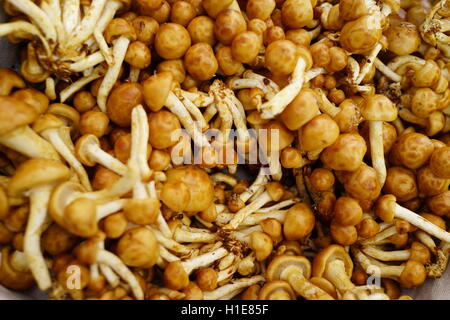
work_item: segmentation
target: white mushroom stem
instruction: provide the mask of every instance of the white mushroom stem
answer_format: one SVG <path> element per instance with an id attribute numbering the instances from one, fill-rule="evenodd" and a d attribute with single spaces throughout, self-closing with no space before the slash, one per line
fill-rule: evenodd
<path id="1" fill-rule="evenodd" d="M 248 143 L 250 139 L 250 135 L 247 128 L 246 121 L 245 112 L 243 116 L 239 109 L 229 96 L 235 96 L 231 90 L 225 89 L 225 102 L 232 116 L 235 125 L 237 129 L 238 136 L 238 140 L 242 143 Z"/>
<path id="2" fill-rule="evenodd" d="M 375 285 L 368 285 L 364 286 L 359 286 L 352 290 L 346 292 L 342 295 L 341 300 L 390 300 L 390 298 L 384 293 L 384 289 L 379 287 Z"/>
<path id="3" fill-rule="evenodd" d="M 82 72 L 92 67 L 96 66 L 105 60 L 105 58 L 102 53 L 98 51 L 76 62 L 72 63 L 68 66 L 68 69 L 72 72 L 76 73 L 77 72 Z"/>
<path id="4" fill-rule="evenodd" d="M 16 33 L 28 33 L 32 35 L 37 36 L 41 41 L 48 54 L 50 53 L 50 50 L 48 42 L 36 26 L 28 22 L 22 21 L 17 21 L 13 22 L 5 23 L 0 24 L 0 37 L 7 36 L 5 35 Z"/>
<path id="5" fill-rule="evenodd" d="M 187 96 L 184 92 L 180 90 L 181 91 L 177 92 L 176 93 L 180 99 L 181 96 L 180 102 L 181 101 L 187 110 L 192 116 L 196 121 L 198 126 L 202 132 L 206 130 L 208 127 L 208 125 L 203 115 L 200 110 Z"/>
<path id="6" fill-rule="evenodd" d="M 49 100 L 54 100 L 57 98 L 56 91 L 55 82 L 53 78 L 50 77 L 46 79 L 45 84 L 45 93 Z"/>
<path id="7" fill-rule="evenodd" d="M 149 167 L 147 159 L 148 144 L 149 134 L 149 127 L 146 113 L 142 105 L 137 105 L 132 111 L 132 122 L 137 130 L 132 130 L 132 135 L 138 138 L 136 142 L 137 142 L 137 149 L 136 160 L 139 168 L 141 179 L 146 180 L 150 177 L 151 173 L 151 169 Z"/>
<path id="8" fill-rule="evenodd" d="M 395 217 L 404 220 L 408 222 L 431 235 L 441 240 L 446 242 L 450 242 L 450 233 L 440 228 L 426 219 L 410 210 L 403 207 L 397 204 L 395 206 Z"/>
<path id="9" fill-rule="evenodd" d="M 139 77 L 140 75 L 141 69 L 131 66 L 130 67 L 128 80 L 131 82 L 136 83 L 139 81 Z"/>
<path id="10" fill-rule="evenodd" d="M 206 137 L 200 130 L 191 117 L 191 116 L 184 105 L 173 92 L 169 92 L 165 105 L 170 111 L 176 115 L 190 136 L 193 140 L 196 145 L 200 147 L 205 147 L 210 145 Z"/>
<path id="11" fill-rule="evenodd" d="M 410 55 L 406 55 L 404 56 L 398 56 L 392 59 L 387 65 L 388 68 L 394 71 L 395 71 L 402 66 L 410 64 L 425 65 L 426 61 L 418 57 Z"/>
<path id="12" fill-rule="evenodd" d="M 257 177 L 250 187 L 247 190 L 240 194 L 240 198 L 244 203 L 248 201 L 251 197 L 254 194 L 259 190 L 263 188 L 264 186 L 268 181 L 267 175 L 265 173 L 265 169 L 261 167 L 260 169 Z"/>
<path id="13" fill-rule="evenodd" d="M 127 200 L 125 199 L 119 199 L 117 200 L 111 201 L 106 203 L 98 204 L 96 208 L 96 212 L 97 220 L 100 220 L 106 217 L 123 209 L 124 206 Z"/>
<path id="14" fill-rule="evenodd" d="M 62 10 L 63 8 L 62 14 L 62 18 L 65 29 L 67 34 L 70 34 L 75 28 L 79 23 L 81 18 L 80 1 L 81 0 L 64 0 Z"/>
<path id="15" fill-rule="evenodd" d="M 219 283 L 229 279 L 236 273 L 238 269 L 239 263 L 235 263 L 233 264 L 227 268 L 224 269 L 218 272 L 217 277 L 217 282 Z"/>
<path id="16" fill-rule="evenodd" d="M 49 142 L 42 138 L 36 133 L 28 126 L 23 126 L 11 132 L 0 137 L 0 144 L 1 144 L 26 156 L 30 158 L 44 158 L 56 160 L 61 160 L 58 154 L 54 148 Z"/>
<path id="17" fill-rule="evenodd" d="M 51 20 L 43 10 L 36 5 L 33 1 L 29 0 L 6 0 L 11 4 L 17 9 L 22 12 L 29 17 L 32 22 L 39 27 L 49 41 L 56 43 L 57 39 L 57 34 L 54 26 L 51 22 Z"/>
<path id="18" fill-rule="evenodd" d="M 113 57 L 110 49 L 103 35 L 103 33 L 112 19 L 113 19 L 116 12 L 120 9 L 121 5 L 119 1 L 114 0 L 112 1 L 107 1 L 106 5 L 103 11 L 101 16 L 96 25 L 94 31 L 94 37 L 97 43 L 102 54 L 105 58 L 106 62 L 111 66 L 113 63 Z"/>
<path id="19" fill-rule="evenodd" d="M 126 165 L 100 148 L 100 146 L 96 144 L 90 144 L 86 146 L 86 154 L 92 161 L 97 163 L 114 172 L 120 175 L 124 175 L 128 169 Z"/>
<path id="20" fill-rule="evenodd" d="M 292 74 L 292 79 L 289 85 L 285 87 L 280 91 L 270 100 L 264 103 L 261 107 L 262 112 L 261 114 L 261 118 L 266 119 L 270 119 L 283 112 L 287 106 L 297 95 L 301 89 L 303 85 L 304 81 L 304 75 L 306 67 L 306 62 L 301 56 L 297 62 L 294 72 Z"/>
<path id="21" fill-rule="evenodd" d="M 180 254 L 188 255 L 192 253 L 192 249 L 189 248 L 185 246 L 170 238 L 166 237 L 158 230 L 154 228 L 150 228 L 154 233 L 155 237 L 159 243 L 167 249 Z"/>
<path id="22" fill-rule="evenodd" d="M 397 232 L 397 230 L 395 226 L 392 226 L 378 233 L 373 237 L 368 239 L 365 239 L 359 242 L 363 245 L 370 245 L 377 244 L 389 237 L 396 234 Z"/>
<path id="23" fill-rule="evenodd" d="M 237 184 L 237 180 L 233 176 L 223 173 L 219 172 L 212 175 L 211 174 L 211 178 L 214 184 L 216 184 L 222 182 L 232 187 L 236 185 Z"/>
<path id="24" fill-rule="evenodd" d="M 186 273 L 189 275 L 196 269 L 208 266 L 227 255 L 229 253 L 228 252 L 225 248 L 221 247 L 215 250 L 195 257 L 184 261 L 183 260 L 182 265 Z"/>
<path id="25" fill-rule="evenodd" d="M 47 209 L 52 189 L 52 186 L 40 186 L 29 191 L 30 203 L 30 209 L 27 226 L 25 231 L 24 240 L 24 252 L 26 255 L 28 264 L 33 275 L 38 285 L 41 290 L 46 290 L 50 288 L 52 284 L 50 274 L 41 250 L 41 245 L 40 238 L 43 232 L 47 229 L 51 222 L 47 214 Z"/>
<path id="26" fill-rule="evenodd" d="M 231 252 L 228 255 L 221 259 L 217 267 L 219 271 L 220 270 L 223 270 L 229 268 L 237 258 L 237 256 Z"/>
<path id="27" fill-rule="evenodd" d="M 230 229 L 234 230 L 235 229 L 249 216 L 256 211 L 261 208 L 266 204 L 272 201 L 272 199 L 267 191 L 265 191 L 252 202 L 248 204 L 248 205 L 237 212 L 233 218 L 224 228 L 226 229 Z"/>
<path id="28" fill-rule="evenodd" d="M 330 117 L 334 118 L 341 110 L 332 103 L 321 89 L 315 89 L 318 94 L 321 100 L 319 106 L 320 111 L 324 113 L 329 115 Z"/>
<path id="29" fill-rule="evenodd" d="M 120 277 L 108 266 L 104 264 L 96 264 L 99 268 L 101 272 L 105 278 L 112 288 L 116 288 L 120 283 Z"/>
<path id="30" fill-rule="evenodd" d="M 385 261 L 405 261 L 409 259 L 411 255 L 411 250 L 405 249 L 406 250 L 386 251 L 382 250 L 379 248 L 372 246 L 366 246 L 361 248 L 362 252 L 378 260 Z"/>
<path id="31" fill-rule="evenodd" d="M 89 10 L 84 16 L 81 21 L 71 33 L 67 40 L 63 45 L 63 50 L 66 49 L 76 48 L 88 39 L 93 33 L 94 29 L 107 2 L 107 0 L 92 0 L 90 5 Z"/>
<path id="32" fill-rule="evenodd" d="M 64 42 L 66 38 L 67 34 L 63 24 L 62 22 L 60 1 L 58 0 L 49 0 L 45 1 L 41 1 L 41 8 L 48 16 L 52 22 L 55 28 L 59 42 Z"/>
<path id="33" fill-rule="evenodd" d="M 117 80 L 120 72 L 121 67 L 125 57 L 130 41 L 130 39 L 124 36 L 120 36 L 114 43 L 113 50 L 113 65 L 109 67 L 105 75 L 101 85 L 99 89 L 97 100 L 98 105 L 102 112 L 106 112 L 106 104 L 108 96 L 110 92 Z"/>
<path id="34" fill-rule="evenodd" d="M 371 151 L 372 167 L 376 170 L 379 181 L 381 186 L 383 186 L 385 182 L 386 178 L 386 168 L 384 155 L 383 134 L 383 121 L 369 121 L 369 137 L 370 141 Z"/>
<path id="35" fill-rule="evenodd" d="M 210 105 L 214 102 L 214 98 L 213 95 L 202 92 L 201 91 L 193 92 L 182 90 L 180 90 L 183 96 L 190 100 L 192 102 L 198 107 L 205 107 Z"/>
<path id="36" fill-rule="evenodd" d="M 401 76 L 396 73 L 382 62 L 380 59 L 376 58 L 374 63 L 376 68 L 382 73 L 389 79 L 395 82 L 400 82 L 402 78 Z"/>
<path id="37" fill-rule="evenodd" d="M 223 92 L 223 88 L 221 88 L 222 83 L 220 81 L 216 80 L 211 87 L 211 89 L 213 92 L 215 99 L 216 108 L 217 108 L 221 122 L 220 123 L 220 128 L 221 136 L 219 140 L 220 142 L 224 143 L 228 142 L 229 137 L 233 124 L 233 116 L 229 108 L 227 103 Z"/>
<path id="38" fill-rule="evenodd" d="M 63 103 L 70 97 L 75 93 L 80 90 L 86 85 L 91 82 L 103 76 L 105 72 L 104 66 L 100 66 L 95 68 L 93 72 L 90 75 L 81 77 L 81 78 L 71 84 L 60 92 L 60 97 L 61 103 Z"/>
<path id="39" fill-rule="evenodd" d="M 229 284 L 223 286 L 212 291 L 203 293 L 203 300 L 217 300 L 234 292 L 239 289 L 245 288 L 266 280 L 262 275 L 259 275 L 248 278 L 245 278 L 236 280 Z"/>
<path id="40" fill-rule="evenodd" d="M 41 136 L 51 143 L 53 146 L 62 157 L 76 173 L 83 187 L 88 191 L 92 191 L 91 183 L 85 169 L 72 152 L 73 146 L 67 146 L 64 139 L 62 139 L 58 129 L 48 129 L 42 132 L 41 131 Z"/>
<path id="41" fill-rule="evenodd" d="M 193 232 L 189 230 L 185 227 L 181 226 L 177 228 L 176 229 L 173 236 L 173 237 L 176 241 L 181 243 L 185 242 L 194 243 L 198 242 L 203 243 L 210 243 L 214 242 L 218 240 L 218 236 L 214 233 L 208 232 Z"/>
<path id="42" fill-rule="evenodd" d="M 356 85 L 359 85 L 367 74 L 370 72 L 371 68 L 374 63 L 377 56 L 381 50 L 383 46 L 379 43 L 377 43 L 373 48 L 370 53 L 369 56 L 366 57 L 366 61 L 361 70 L 356 80 Z"/>
<path id="43" fill-rule="evenodd" d="M 262 90 L 265 95 L 270 92 L 269 91 L 268 87 L 264 85 L 264 83 L 258 79 L 253 79 L 243 78 L 241 79 L 235 79 L 231 81 L 229 85 L 232 90 L 237 90 L 249 88 L 258 88 Z"/>
<path id="44" fill-rule="evenodd" d="M 381 262 L 375 262 L 359 250 L 355 249 L 353 252 L 354 257 L 365 271 L 368 272 L 372 269 L 373 270 L 377 270 L 377 276 L 384 278 L 389 278 L 394 280 L 398 280 L 404 269 L 404 266 L 394 266 L 382 264 Z"/>
<path id="45" fill-rule="evenodd" d="M 104 264 L 112 268 L 130 287 L 136 299 L 140 300 L 144 300 L 144 294 L 136 278 L 133 274 L 120 259 L 115 255 L 108 251 L 104 250 L 99 250 L 96 257 L 98 263 Z"/>
<path id="46" fill-rule="evenodd" d="M 96 263 L 90 266 L 94 266 L 94 270 L 90 270 L 98 273 L 98 268 L 101 272 L 105 278 L 112 288 L 116 288 L 120 284 L 120 280 L 119 276 L 108 266 L 109 265 Z M 102 241 L 98 241 L 98 249 L 100 250 L 104 250 L 104 240 L 100 240 Z"/>
<path id="47" fill-rule="evenodd" d="M 414 232 L 415 237 L 423 244 L 432 252 L 436 252 L 437 248 L 438 248 L 435 242 L 431 236 L 425 232 L 421 230 L 418 230 Z"/>
<path id="48" fill-rule="evenodd" d="M 168 262 L 172 262 L 180 260 L 180 258 L 179 258 L 168 251 L 164 246 L 160 245 L 159 246 L 160 250 L 160 254 L 161 258 Z"/>

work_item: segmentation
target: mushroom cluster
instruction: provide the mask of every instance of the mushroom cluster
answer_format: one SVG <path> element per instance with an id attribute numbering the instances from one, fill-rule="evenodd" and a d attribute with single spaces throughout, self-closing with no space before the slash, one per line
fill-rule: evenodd
<path id="1" fill-rule="evenodd" d="M 385 300 L 412 299 L 402 294 L 402 288 L 414 288 L 445 273 L 450 257 L 450 233 L 445 224 L 450 216 L 450 35 L 447 30 L 450 4 L 445 0 L 374 1 L 370 0 L 96 0 L 4 0 L 3 6 L 11 21 L 0 25 L 0 34 L 20 47 L 20 72 L 0 68 L 0 285 L 13 290 L 27 290 L 35 285 L 52 299 L 97 300 L 217 300 L 241 298 L 247 300 Z"/>

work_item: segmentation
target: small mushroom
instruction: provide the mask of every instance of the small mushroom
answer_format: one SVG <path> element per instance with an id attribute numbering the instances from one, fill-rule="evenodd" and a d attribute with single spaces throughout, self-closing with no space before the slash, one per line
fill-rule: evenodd
<path id="1" fill-rule="evenodd" d="M 9 188 L 8 192 L 12 195 L 21 195 L 28 191 L 30 198 L 30 213 L 24 239 L 24 250 L 31 270 L 41 290 L 45 290 L 51 287 L 51 283 L 50 274 L 48 270 L 41 251 L 40 244 L 40 238 L 42 234 L 50 224 L 50 220 L 47 213 L 47 209 L 51 193 L 55 185 L 69 178 L 70 174 L 70 170 L 58 161 L 45 159 L 36 158 L 27 161 L 20 165 L 17 169 L 9 184 Z"/>
<path id="2" fill-rule="evenodd" d="M 279 255 L 272 260 L 268 266 L 266 272 L 266 278 L 270 281 L 280 280 L 289 283 L 293 290 L 299 295 L 309 300 L 334 300 L 330 295 L 320 288 L 308 281 L 311 275 L 311 264 L 305 257 L 289 255 Z"/>
<path id="3" fill-rule="evenodd" d="M 37 114 L 33 107 L 22 101 L 12 97 L 4 96 L 0 96 L 0 144 L 12 149 L 31 158 L 46 158 L 55 160 L 59 160 L 60 158 L 58 154 L 50 143 L 38 136 L 28 125 L 35 121 L 37 117 Z"/>
<path id="4" fill-rule="evenodd" d="M 397 118 L 397 110 L 393 102 L 383 95 L 375 95 L 365 99 L 365 103 L 361 111 L 363 117 L 369 121 L 371 154 L 372 164 L 378 175 L 379 181 L 383 186 L 386 179 L 386 167 L 384 161 L 383 138 L 383 120 L 388 122 L 393 121 Z"/>

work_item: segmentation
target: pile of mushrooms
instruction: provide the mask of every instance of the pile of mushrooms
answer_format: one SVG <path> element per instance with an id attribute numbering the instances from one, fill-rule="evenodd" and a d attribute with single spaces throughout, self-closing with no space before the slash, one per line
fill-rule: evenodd
<path id="1" fill-rule="evenodd" d="M 443 275 L 450 258 L 450 233 L 445 224 L 450 216 L 450 42 L 447 1 L 301 0 L 125 0 L 59 1 L 5 0 L 2 6 L 11 19 L 0 25 L 0 33 L 20 48 L 20 70 L 0 69 L 0 285 L 13 290 L 26 290 L 36 286 L 51 299 L 96 300 L 226 300 L 383 300 L 412 299 L 401 292 Z"/>

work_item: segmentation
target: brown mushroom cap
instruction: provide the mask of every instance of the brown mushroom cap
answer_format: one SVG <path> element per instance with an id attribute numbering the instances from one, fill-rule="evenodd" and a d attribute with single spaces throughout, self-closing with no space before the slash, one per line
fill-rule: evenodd
<path id="1" fill-rule="evenodd" d="M 279 255 L 272 260 L 268 266 L 266 272 L 266 279 L 270 281 L 277 280 L 282 280 L 286 281 L 291 274 L 296 273 L 300 273 L 307 279 L 309 279 L 311 275 L 311 265 L 308 259 L 302 256 L 284 255 Z"/>
<path id="2" fill-rule="evenodd" d="M 98 138 L 94 135 L 90 134 L 86 134 L 79 138 L 76 143 L 75 148 L 75 153 L 77 157 L 80 162 L 87 166 L 93 166 L 97 163 L 94 160 L 89 157 L 88 148 L 89 146 L 93 146 L 95 145 L 100 146 L 100 142 Z"/>
<path id="3" fill-rule="evenodd" d="M 19 272 L 12 267 L 10 263 L 10 247 L 4 247 L 1 251 L 1 258 L 2 256 L 0 267 L 0 283 L 1 285 L 14 290 L 25 290 L 31 288 L 35 282 L 33 275 L 30 273 Z"/>
<path id="4" fill-rule="evenodd" d="M 398 113 L 397 109 L 395 105 L 389 98 L 384 95 L 380 94 L 376 94 L 366 98 L 362 107 L 361 112 L 362 116 L 367 120 L 378 121 L 388 121 L 386 122 L 394 121 L 397 117 Z"/>
<path id="5" fill-rule="evenodd" d="M 382 195 L 377 201 L 375 207 L 375 212 L 377 216 L 381 219 L 386 222 L 390 222 L 393 221 L 395 215 L 396 197 L 393 195 Z"/>
<path id="6" fill-rule="evenodd" d="M 427 276 L 427 272 L 423 264 L 413 260 L 409 260 L 405 265 L 403 271 L 400 276 L 399 283 L 405 288 L 411 288 L 416 287 L 422 284 L 426 280 Z"/>
<path id="7" fill-rule="evenodd" d="M 5 96 L 0 96 L 0 135 L 4 135 L 9 133 L 20 127 L 25 126 L 31 123 L 36 119 L 38 115 L 34 108 L 25 102 L 13 97 Z"/>
<path id="8" fill-rule="evenodd" d="M 381 185 L 378 178 L 376 171 L 372 167 L 368 166 L 363 162 L 360 167 L 356 170 L 351 172 L 344 172 L 344 185 L 345 189 L 351 197 L 355 198 L 359 200 L 375 200 L 379 196 L 381 189 Z"/>
<path id="9" fill-rule="evenodd" d="M 24 81 L 17 73 L 10 69 L 4 68 L 0 68 L 0 95 L 3 96 L 9 96 L 13 88 L 25 88 L 26 85 Z"/>
<path id="10" fill-rule="evenodd" d="M 353 264 L 352 260 L 349 255 L 345 250 L 344 247 L 334 244 L 327 247 L 318 253 L 314 259 L 312 267 L 312 275 L 315 277 L 320 277 L 324 274 L 328 264 L 329 263 L 335 260 L 341 260 L 344 264 L 346 273 L 349 278 L 352 276 L 353 270 Z"/>
<path id="11" fill-rule="evenodd" d="M 26 88 L 15 91 L 11 96 L 27 103 L 33 107 L 39 115 L 40 114 L 45 113 L 49 106 L 49 98 L 43 93 L 35 89 L 31 88 Z"/>
<path id="12" fill-rule="evenodd" d="M 143 227 L 138 227 L 126 231 L 117 244 L 117 255 L 123 260 L 126 265 L 134 267 L 151 268 L 156 262 L 159 255 L 159 245 L 153 233 L 150 229 Z"/>
<path id="13" fill-rule="evenodd" d="M 320 158 L 324 164 L 334 170 L 353 171 L 357 169 L 362 163 L 365 154 L 367 150 L 367 147 L 364 139 L 358 133 L 346 133 L 340 135 L 334 143 L 323 151 Z"/>
<path id="14" fill-rule="evenodd" d="M 165 105 L 168 95 L 172 88 L 173 78 L 173 74 L 167 71 L 166 72 L 162 72 L 152 76 L 147 79 L 142 83 L 143 87 L 144 99 L 146 104 L 150 110 L 155 112 L 160 110 Z"/>
<path id="15" fill-rule="evenodd" d="M 285 281 L 277 280 L 272 280 L 274 281 L 269 281 L 265 283 L 263 287 L 259 290 L 258 299 L 261 300 L 296 300 L 296 295 L 289 283 Z"/>
<path id="16" fill-rule="evenodd" d="M 39 134 L 46 130 L 51 129 L 56 129 L 63 126 L 64 122 L 59 118 L 58 117 L 51 114 L 45 114 L 36 119 L 36 120 L 33 124 L 32 128 L 35 132 Z"/>
<path id="17" fill-rule="evenodd" d="M 187 212 L 194 212 L 206 210 L 212 203 L 214 195 L 214 188 L 211 179 L 205 171 L 195 166 L 184 166 L 171 169 L 166 172 L 167 178 L 166 183 L 181 182 L 187 186 L 190 194 L 190 199 L 185 208 L 183 209 Z"/>
<path id="18" fill-rule="evenodd" d="M 111 121 L 119 126 L 124 127 L 129 127 L 131 123 L 131 117 L 132 109 L 136 106 L 143 103 L 144 100 L 143 89 L 141 85 L 137 83 L 123 83 L 112 90 L 107 102 L 107 113 Z"/>
<path id="19" fill-rule="evenodd" d="M 69 169 L 59 161 L 40 158 L 35 158 L 26 161 L 19 166 L 10 181 L 8 191 L 13 196 L 20 196 L 26 191 L 36 187 L 45 185 L 59 183 L 70 178 L 71 173 Z"/>

